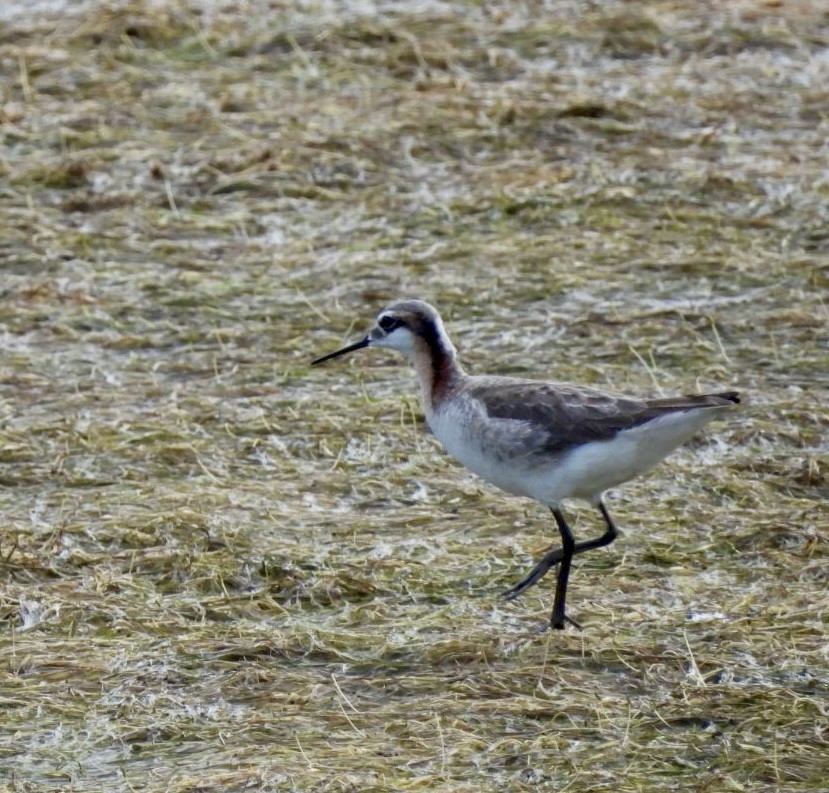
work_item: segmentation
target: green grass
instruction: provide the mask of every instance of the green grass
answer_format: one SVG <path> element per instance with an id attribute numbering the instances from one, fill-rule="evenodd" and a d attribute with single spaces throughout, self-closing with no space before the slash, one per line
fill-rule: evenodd
<path id="1" fill-rule="evenodd" d="M 702 5 L 659 2 L 537 4 L 384 4 L 365 16 L 342 5 L 147 3 L 124 3 L 14 19 L 0 28 L 2 153 L 0 160 L 0 582 L 0 789 L 12 791 L 507 791 L 819 791 L 829 776 L 827 621 L 829 362 L 825 157 L 828 18 L 820 3 Z M 312 371 L 309 360 L 364 331 L 385 302 L 414 294 L 437 304 L 469 370 L 574 381 L 638 394 L 740 388 L 746 405 L 647 477 L 627 485 L 611 501 L 624 535 L 609 549 L 580 558 L 571 580 L 570 611 L 585 631 L 545 632 L 553 588 L 547 581 L 514 603 L 499 599 L 554 539 L 554 525 L 540 505 L 506 497 L 458 467 L 424 431 L 412 371 L 392 354 L 367 354 Z M 571 507 L 579 538 L 600 531 L 591 509 Z"/>

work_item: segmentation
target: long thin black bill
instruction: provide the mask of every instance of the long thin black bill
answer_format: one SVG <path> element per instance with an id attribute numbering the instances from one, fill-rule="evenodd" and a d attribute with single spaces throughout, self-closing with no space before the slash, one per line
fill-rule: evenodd
<path id="1" fill-rule="evenodd" d="M 316 365 L 326 361 L 346 354 L 368 346 L 370 343 L 370 339 L 367 335 L 365 338 L 358 342 L 343 348 L 339 350 L 316 359 L 312 361 L 312 365 Z"/>

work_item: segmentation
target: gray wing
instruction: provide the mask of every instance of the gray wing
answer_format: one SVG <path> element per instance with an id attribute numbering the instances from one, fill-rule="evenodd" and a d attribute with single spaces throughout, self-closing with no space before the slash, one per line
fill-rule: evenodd
<path id="1" fill-rule="evenodd" d="M 611 394 L 594 389 L 536 381 L 493 378 L 477 378 L 468 388 L 468 393 L 480 403 L 490 418 L 520 423 L 521 448 L 515 448 L 516 457 L 538 453 L 555 454 L 585 443 L 612 439 L 619 432 L 645 423 L 667 413 L 704 408 L 724 407 L 739 400 L 734 392 L 715 395 L 693 395 L 664 399 L 642 400 Z"/>

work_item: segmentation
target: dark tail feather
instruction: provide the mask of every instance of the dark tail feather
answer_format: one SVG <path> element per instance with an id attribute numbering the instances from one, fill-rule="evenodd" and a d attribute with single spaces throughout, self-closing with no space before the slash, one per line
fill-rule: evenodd
<path id="1" fill-rule="evenodd" d="M 735 404 L 740 404 L 741 400 L 739 392 L 733 391 L 729 391 L 712 395 L 727 400 Z"/>
<path id="2" fill-rule="evenodd" d="M 741 402 L 739 392 L 731 391 L 714 394 L 698 394 L 647 400 L 648 407 L 657 412 L 683 410 L 707 407 L 723 407 L 730 403 L 737 404 Z"/>

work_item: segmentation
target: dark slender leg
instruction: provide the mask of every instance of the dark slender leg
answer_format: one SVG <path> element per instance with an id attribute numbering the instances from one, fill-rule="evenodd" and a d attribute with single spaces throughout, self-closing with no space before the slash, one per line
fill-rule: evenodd
<path id="1" fill-rule="evenodd" d="M 618 530 L 603 501 L 600 499 L 598 503 L 598 507 L 601 512 L 607 527 L 605 534 L 596 540 L 592 541 L 594 544 L 589 547 L 601 547 L 609 544 L 617 538 L 618 534 Z"/>
<path id="2" fill-rule="evenodd" d="M 515 599 L 527 589 L 538 583 L 545 574 L 553 567 L 563 561 L 564 548 L 555 548 L 547 553 L 538 563 L 529 574 L 516 585 L 502 594 L 507 599 Z M 574 555 L 596 548 L 608 545 L 615 540 L 618 534 L 617 528 L 603 502 L 599 500 L 598 506 L 607 526 L 605 533 L 599 538 L 576 543 L 573 551 Z"/>
<path id="3" fill-rule="evenodd" d="M 565 609 L 566 593 L 572 561 L 576 545 L 574 537 L 561 511 L 557 509 L 551 509 L 552 513 L 557 523 L 560 532 L 562 543 L 562 554 L 555 593 L 554 605 L 551 617 L 551 624 L 554 629 L 564 630 L 566 618 Z M 577 623 L 573 623 L 576 627 L 580 627 Z"/>

